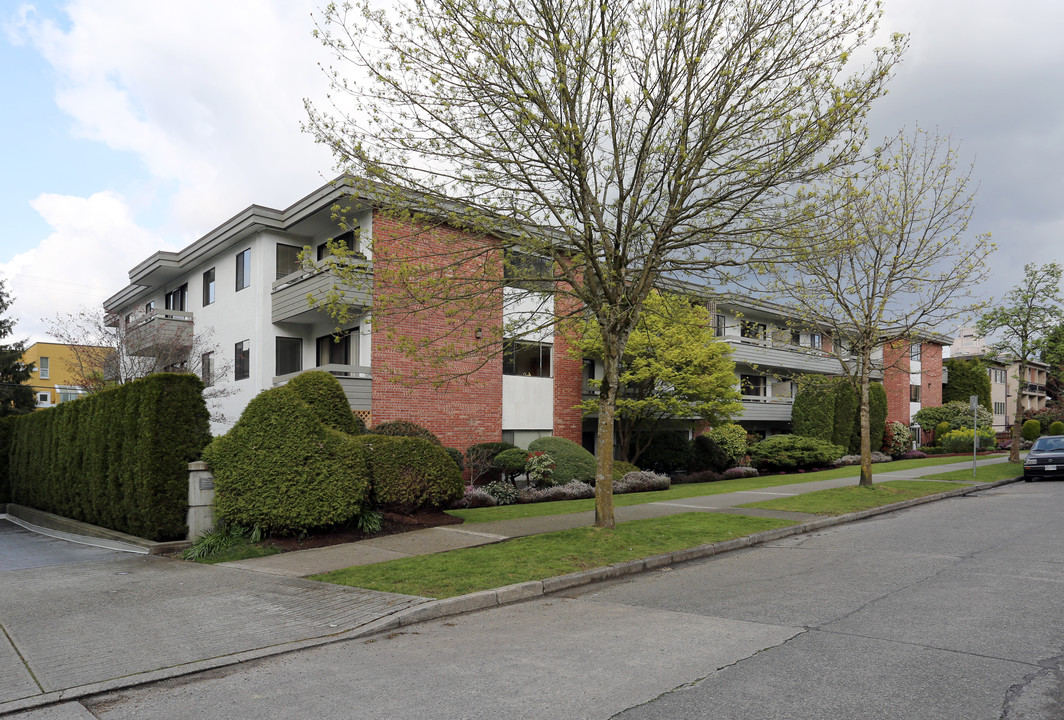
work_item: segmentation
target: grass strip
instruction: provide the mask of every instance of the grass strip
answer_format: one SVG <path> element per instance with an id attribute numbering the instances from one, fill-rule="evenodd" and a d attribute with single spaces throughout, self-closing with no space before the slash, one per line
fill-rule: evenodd
<path id="1" fill-rule="evenodd" d="M 1023 472 L 1022 464 L 1005 462 L 998 464 L 982 466 L 977 466 L 976 475 L 976 482 L 990 482 L 1022 476 Z M 960 470 L 943 473 L 938 473 L 925 476 L 929 479 L 940 480 L 972 481 L 972 472 L 969 468 L 965 470 Z"/>
<path id="2" fill-rule="evenodd" d="M 499 543 L 348 568 L 314 576 L 310 579 L 388 592 L 443 598 L 600 567 L 748 535 L 761 531 L 792 525 L 793 521 L 712 513 L 684 513 L 665 517 L 630 521 L 609 529 L 587 527 L 509 540 Z"/>
<path id="3" fill-rule="evenodd" d="M 867 486 L 850 486 L 818 491 L 795 496 L 745 504 L 737 507 L 799 512 L 820 515 L 841 515 L 956 489 L 959 483 L 936 482 L 921 480 L 894 480 Z"/>
<path id="4" fill-rule="evenodd" d="M 204 564 L 215 564 L 267 556 L 282 553 L 281 548 L 274 546 L 246 542 L 215 554 L 200 558 L 194 558 L 195 561 Z"/>
<path id="5" fill-rule="evenodd" d="M 663 491 L 632 493 L 614 496 L 614 507 L 620 507 L 655 502 L 668 501 L 748 490 L 753 490 L 792 484 L 859 476 L 860 470 L 856 465 L 814 472 L 785 474 L 702 483 L 680 484 Z M 457 510 L 447 510 L 449 514 L 463 518 L 467 524 L 593 511 L 595 499 L 584 499 Z M 873 472 L 889 472 L 914 469 L 964 461 L 961 457 L 930 457 L 925 459 L 895 461 L 873 465 Z"/>

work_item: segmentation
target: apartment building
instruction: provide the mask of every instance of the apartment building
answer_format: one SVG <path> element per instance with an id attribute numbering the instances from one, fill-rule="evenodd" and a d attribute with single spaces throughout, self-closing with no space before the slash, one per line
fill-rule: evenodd
<path id="1" fill-rule="evenodd" d="M 1047 403 L 1047 382 L 1048 364 L 1035 360 L 1028 361 L 1025 377 L 1020 378 L 1020 363 L 1011 357 L 994 353 L 973 327 L 963 327 L 958 330 L 951 351 L 951 358 L 980 358 L 987 367 L 990 378 L 995 431 L 1005 431 L 1011 427 L 1015 416 L 1017 394 L 1024 410 L 1043 410 Z"/>
<path id="2" fill-rule="evenodd" d="M 75 365 L 74 348 L 66 344 L 46 342 L 37 342 L 28 347 L 20 359 L 25 364 L 33 363 L 35 368 L 29 383 L 34 391 L 37 407 L 44 408 L 75 399 L 85 393 L 77 384 L 73 369 Z"/>
<path id="3" fill-rule="evenodd" d="M 104 302 L 111 323 L 122 323 L 133 354 L 151 355 L 180 347 L 191 352 L 195 337 L 209 335 L 212 345 L 196 349 L 206 384 L 225 384 L 230 392 L 219 400 L 226 421 L 211 423 L 214 434 L 225 433 L 254 395 L 311 369 L 327 370 L 339 379 L 353 410 L 369 424 L 398 419 L 413 419 L 436 433 L 446 445 L 463 448 L 473 443 L 507 438 L 521 445 L 547 433 L 580 441 L 581 362 L 566 353 L 563 341 L 549 329 L 509 345 L 506 354 L 454 368 L 462 377 L 439 386 L 409 382 L 422 369 L 400 347 L 400 338 L 431 337 L 451 330 L 448 316 L 439 309 L 407 315 L 383 332 L 373 328 L 373 306 L 382 289 L 374 281 L 374 267 L 380 270 L 397 243 L 418 242 L 424 254 L 444 253 L 451 242 L 484 242 L 446 226 L 405 224 L 379 211 L 370 200 L 357 195 L 342 177 L 281 210 L 253 205 L 178 252 L 158 252 L 129 271 L 130 284 Z M 351 318 L 337 333 L 334 320 L 308 303 L 308 296 L 321 297 L 334 288 L 335 278 L 325 267 L 328 239 L 342 240 L 360 258 L 362 283 L 341 289 Z M 484 312 L 484 327 L 499 327 L 530 313 L 552 314 L 551 300 L 528 305 L 526 292 L 517 287 Z M 333 207 L 344 204 L 350 231 L 342 233 L 333 217 Z M 312 268 L 303 264 L 298 255 L 308 246 L 319 262 Z M 473 345 L 480 334 L 479 328 L 452 340 Z"/>

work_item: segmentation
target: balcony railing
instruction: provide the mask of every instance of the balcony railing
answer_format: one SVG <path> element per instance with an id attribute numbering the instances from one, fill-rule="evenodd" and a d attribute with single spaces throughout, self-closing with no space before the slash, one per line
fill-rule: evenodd
<path id="1" fill-rule="evenodd" d="M 126 330 L 126 344 L 131 354 L 137 356 L 166 357 L 185 357 L 192 345 L 194 324 L 192 312 L 172 310 L 151 310 L 131 320 Z"/>
<path id="2" fill-rule="evenodd" d="M 273 282 L 271 294 L 271 310 L 272 322 L 317 322 L 323 319 L 322 311 L 311 306 L 308 298 L 323 302 L 330 293 L 338 292 L 343 301 L 359 312 L 369 308 L 372 302 L 372 290 L 373 276 L 372 263 L 356 260 L 358 281 L 355 286 L 339 285 L 337 277 L 324 266 L 298 270 Z"/>
<path id="3" fill-rule="evenodd" d="M 1043 384 L 1027 383 L 1023 391 L 1028 394 L 1041 395 L 1046 395 L 1046 386 Z"/>
<path id="4" fill-rule="evenodd" d="M 371 410 L 372 392 L 372 371 L 371 367 L 333 364 L 329 364 L 307 369 L 328 372 L 336 377 L 344 391 L 351 409 L 365 411 Z M 284 385 L 290 380 L 307 370 L 273 377 L 273 386 Z"/>

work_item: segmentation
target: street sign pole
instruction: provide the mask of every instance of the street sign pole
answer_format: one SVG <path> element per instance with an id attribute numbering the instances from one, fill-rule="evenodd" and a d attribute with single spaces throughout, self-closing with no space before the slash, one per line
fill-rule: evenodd
<path id="1" fill-rule="evenodd" d="M 976 480 L 976 463 L 978 444 L 978 395 L 970 395 L 970 404 L 973 415 L 973 462 L 972 469 L 974 483 Z"/>

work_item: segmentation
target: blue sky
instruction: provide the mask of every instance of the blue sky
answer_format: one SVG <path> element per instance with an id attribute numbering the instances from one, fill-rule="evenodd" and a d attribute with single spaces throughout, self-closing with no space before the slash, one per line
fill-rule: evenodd
<path id="1" fill-rule="evenodd" d="M 330 60 L 311 35 L 314 0 L 186 0 L 180 3 L 146 3 L 141 0 L 59 0 L 27 2 L 0 2 L 0 88 L 6 107 L 0 118 L 0 206 L 7 223 L 0 240 L 0 273 L 17 299 L 9 312 L 19 319 L 16 338 L 48 339 L 43 319 L 97 305 L 126 284 L 129 269 L 157 250 L 180 248 L 253 203 L 283 208 L 333 176 L 331 156 L 300 131 L 304 97 L 323 98 L 327 85 L 316 63 Z M 999 246 L 987 295 L 999 295 L 1020 280 L 1024 261 L 1064 261 L 1064 54 L 1058 35 L 1064 24 L 1064 3 L 1046 0 L 885 0 L 884 30 L 910 33 L 910 52 L 870 119 L 874 138 L 917 124 L 950 133 L 966 160 L 973 160 L 980 190 L 971 232 L 991 232 Z"/>

